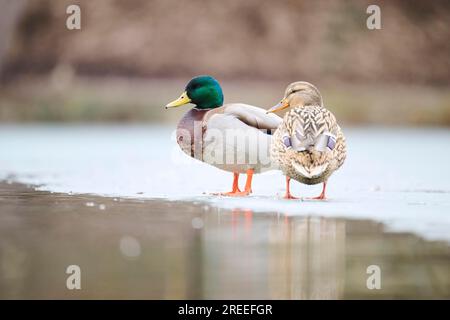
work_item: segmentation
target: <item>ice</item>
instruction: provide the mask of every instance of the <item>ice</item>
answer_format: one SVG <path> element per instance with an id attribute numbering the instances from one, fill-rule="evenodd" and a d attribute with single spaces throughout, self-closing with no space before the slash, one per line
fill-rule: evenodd
<path id="1" fill-rule="evenodd" d="M 348 158 L 343 168 L 330 178 L 327 191 L 329 201 L 289 201 L 280 199 L 284 191 L 285 180 L 280 172 L 274 171 L 254 176 L 253 195 L 247 198 L 231 198 L 211 196 L 210 192 L 231 191 L 232 174 L 189 158 L 180 151 L 174 140 L 173 127 L 141 125 L 1 125 L 0 130 L 0 179 L 36 185 L 38 190 L 78 194 L 87 193 L 122 198 L 126 197 L 144 199 L 159 198 L 200 202 L 206 205 L 232 209 L 248 209 L 257 212 L 275 211 L 281 214 L 344 217 L 376 220 L 384 223 L 394 231 L 414 232 L 431 239 L 450 240 L 450 148 L 450 130 L 425 128 L 344 128 L 348 145 Z M 293 195 L 303 197 L 318 196 L 322 186 L 306 186 L 293 182 L 292 189 Z M 241 175 L 241 188 L 245 182 L 245 176 Z"/>

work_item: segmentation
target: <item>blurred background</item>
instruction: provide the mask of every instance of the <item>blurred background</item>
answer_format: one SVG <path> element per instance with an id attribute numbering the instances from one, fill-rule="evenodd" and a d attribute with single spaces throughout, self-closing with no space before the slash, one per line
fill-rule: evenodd
<path id="1" fill-rule="evenodd" d="M 147 122 L 168 123 L 176 121 L 187 108 L 166 112 L 162 107 L 180 94 L 189 78 L 199 74 L 209 74 L 217 78 L 224 88 L 225 102 L 244 102 L 268 108 L 280 99 L 286 86 L 292 81 L 305 80 L 316 84 L 322 92 L 326 104 L 344 124 L 450 126 L 450 52 L 450 1 L 355 1 L 247 0 L 212 1 L 138 0 L 55 1 L 43 0 L 0 0 L 0 122 L 91 122 Z M 81 30 L 67 30 L 66 25 L 66 9 L 71 3 L 81 6 Z M 378 4 L 381 9 L 382 30 L 369 30 L 366 26 L 368 4 Z"/>

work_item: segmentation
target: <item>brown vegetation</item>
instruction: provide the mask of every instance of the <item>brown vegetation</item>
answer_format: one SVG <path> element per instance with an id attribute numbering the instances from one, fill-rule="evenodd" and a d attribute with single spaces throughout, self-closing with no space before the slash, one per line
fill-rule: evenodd
<path id="1" fill-rule="evenodd" d="M 366 7 L 374 1 L 353 1 L 235 0 L 190 0 L 114 1 L 110 0 L 76 1 L 82 9 L 82 31 L 70 31 L 65 28 L 66 7 L 74 1 L 30 0 L 24 5 L 16 25 L 16 30 L 6 58 L 4 76 L 27 72 L 47 72 L 59 64 L 70 64 L 79 74 L 96 75 L 133 75 L 151 77 L 189 76 L 202 73 L 212 74 L 218 77 L 270 79 L 308 79 L 312 81 L 325 78 L 330 80 L 446 84 L 450 82 L 450 29 L 448 25 L 450 6 L 449 1 L 375 1 L 381 8 L 383 29 L 373 31 L 366 29 Z"/>
<path id="2" fill-rule="evenodd" d="M 130 0 L 126 1 L 100 0 L 92 1 L 0 0 L 0 80 L 0 121 L 41 120 L 99 121 L 112 120 L 169 120 L 178 113 L 162 114 L 159 108 L 178 94 L 187 80 L 196 74 L 212 74 L 224 85 L 226 102 L 240 101 L 268 107 L 279 98 L 288 83 L 298 80 L 312 81 L 322 89 L 326 101 L 341 119 L 350 123 L 369 123 L 450 125 L 450 99 L 448 88 L 450 81 L 450 29 L 448 25 L 450 14 L 450 1 L 364 1 L 248 0 L 188 0 Z M 82 30 L 67 30 L 66 25 L 66 6 L 79 3 L 82 13 Z M 381 7 L 382 30 L 366 29 L 366 7 L 373 2 Z"/>

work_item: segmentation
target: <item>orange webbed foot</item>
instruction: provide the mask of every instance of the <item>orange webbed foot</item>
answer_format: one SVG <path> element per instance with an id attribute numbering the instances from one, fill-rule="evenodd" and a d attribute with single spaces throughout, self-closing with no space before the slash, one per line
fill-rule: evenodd
<path id="1" fill-rule="evenodd" d="M 291 178 L 287 176 L 286 177 L 286 192 L 283 198 L 283 199 L 290 200 L 297 200 L 301 198 L 294 197 L 290 192 L 290 182 Z"/>
<path id="2" fill-rule="evenodd" d="M 219 194 L 223 196 L 236 197 L 243 197 L 248 196 L 253 192 L 250 190 L 247 191 L 246 190 L 242 191 L 230 192 Z"/>
<path id="3" fill-rule="evenodd" d="M 300 198 L 292 196 L 291 194 L 285 194 L 283 197 L 283 199 L 290 200 L 296 200 L 300 199 Z"/>
<path id="4" fill-rule="evenodd" d="M 310 200 L 325 200 L 327 199 L 325 195 L 326 187 L 327 183 L 325 181 L 323 184 L 323 188 L 321 194 L 319 196 L 311 198 L 307 198 Z"/>
<path id="5" fill-rule="evenodd" d="M 308 198 L 306 199 L 310 200 L 326 200 L 328 199 L 324 196 L 326 195 L 322 195 L 322 194 L 316 197 Z"/>
<path id="6" fill-rule="evenodd" d="M 225 192 L 221 192 L 211 193 L 211 195 L 220 196 L 229 196 L 242 192 L 239 189 L 235 191 Z"/>
<path id="7" fill-rule="evenodd" d="M 241 191 L 238 186 L 238 183 L 239 173 L 235 172 L 234 175 L 232 191 L 231 192 L 219 193 L 214 193 L 213 195 L 225 196 L 234 197 L 242 197 L 250 195 L 252 192 L 251 185 L 252 183 L 253 169 L 249 169 L 248 171 L 247 169 L 247 179 L 245 189 L 244 191 Z"/>
<path id="8" fill-rule="evenodd" d="M 235 195 L 239 194 L 243 192 L 238 188 L 236 188 L 234 189 L 233 187 L 233 190 L 229 192 L 224 192 L 212 193 L 212 195 L 221 196 L 237 196 Z"/>

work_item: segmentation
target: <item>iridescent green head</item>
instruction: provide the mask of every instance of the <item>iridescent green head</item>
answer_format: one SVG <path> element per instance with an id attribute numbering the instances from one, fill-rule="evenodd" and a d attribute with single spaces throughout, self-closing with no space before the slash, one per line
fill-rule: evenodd
<path id="1" fill-rule="evenodd" d="M 210 109 L 222 106 L 224 98 L 222 90 L 217 80 L 210 76 L 205 76 L 196 77 L 190 80 L 185 89 L 185 90 L 178 99 L 175 100 L 166 105 L 166 108 L 177 107 L 185 104 L 190 103 L 194 104 L 198 109 Z"/>

